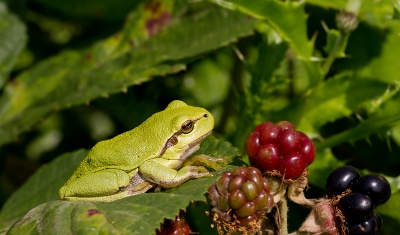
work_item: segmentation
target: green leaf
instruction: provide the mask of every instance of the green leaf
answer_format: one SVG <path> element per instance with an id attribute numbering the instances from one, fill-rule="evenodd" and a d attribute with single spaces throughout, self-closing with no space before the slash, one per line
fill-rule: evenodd
<path id="1" fill-rule="evenodd" d="M 272 42 L 268 43 L 265 39 L 261 45 L 258 50 L 258 57 L 254 68 L 252 68 L 252 77 L 250 91 L 259 95 L 265 92 L 265 85 L 270 86 L 271 81 L 273 77 L 275 70 L 278 68 L 285 56 L 285 52 L 287 51 L 288 47 L 287 43 L 281 42 L 280 43 Z"/>
<path id="2" fill-rule="evenodd" d="M 360 124 L 355 127 L 330 137 L 322 142 L 316 144 L 318 149 L 322 149 L 329 148 L 336 146 L 344 142 L 353 142 L 360 139 L 365 138 L 369 136 L 374 133 L 381 133 L 386 131 L 400 124 L 400 94 L 398 93 L 389 99 L 378 108 L 375 112 L 371 114 L 369 118 L 360 122 Z"/>
<path id="3" fill-rule="evenodd" d="M 327 33 L 327 43 L 325 48 L 324 48 L 328 55 L 334 52 L 336 53 L 335 56 L 336 57 L 338 58 L 345 57 L 346 54 L 345 53 L 346 48 L 348 39 L 348 35 L 342 35 L 339 31 L 334 29 L 330 29 Z M 338 38 L 340 37 L 345 37 L 342 39 Z M 341 42 L 339 45 L 338 42 Z"/>
<path id="4" fill-rule="evenodd" d="M 391 21 L 394 11 L 394 1 L 370 1 L 348 0 L 307 0 L 306 3 L 314 4 L 320 6 L 324 8 L 332 8 L 340 10 L 345 10 L 356 13 L 361 20 L 371 25 L 382 28 L 387 26 L 387 23 Z"/>
<path id="5" fill-rule="evenodd" d="M 302 61 L 309 75 L 310 81 L 310 86 L 315 86 L 322 78 L 322 74 L 319 67 L 319 63 L 312 61 L 313 47 L 312 42 L 308 40 L 306 22 L 307 18 L 304 9 L 304 2 L 281 1 L 267 0 L 254 0 L 250 2 L 245 0 L 210 0 L 210 1 L 231 9 L 235 9 L 256 18 L 264 21 L 270 25 L 283 39 L 287 41 L 297 57 Z"/>
<path id="6" fill-rule="evenodd" d="M 27 234 L 38 232 L 45 230 L 53 234 L 61 234 L 60 231 L 70 231 L 74 233 L 88 229 L 94 229 L 96 235 L 101 232 L 116 234 L 152 234 L 160 225 L 164 218 L 173 218 L 182 209 L 186 208 L 191 201 L 206 201 L 204 194 L 210 185 L 214 183 L 219 174 L 222 170 L 218 171 L 213 177 L 188 181 L 180 186 L 161 193 L 146 193 L 108 203 L 72 202 L 58 200 L 58 190 L 68 179 L 88 152 L 84 149 L 69 154 L 65 154 L 38 170 L 6 203 L 0 213 L 0 232 L 6 230 L 24 214 L 29 212 L 14 225 L 10 232 L 16 234 L 20 233 Z M 204 154 L 214 157 L 222 157 L 228 160 L 240 155 L 237 149 L 227 142 L 218 140 L 214 137 L 208 137 L 202 142 L 201 147 L 196 154 Z M 233 166 L 225 166 L 223 170 L 231 169 Z"/>
<path id="7" fill-rule="evenodd" d="M 380 215 L 384 215 L 392 218 L 398 221 L 400 221 L 400 215 L 398 212 L 400 209 L 400 192 L 395 192 L 397 193 L 392 194 L 390 199 L 385 204 L 379 205 L 376 209 L 376 210 Z"/>
<path id="8" fill-rule="evenodd" d="M 25 46 L 27 40 L 26 29 L 24 24 L 13 14 L 9 12 L 5 4 L 0 1 L 0 57 L 0 90 L 7 80 L 8 76 L 12 69 L 18 57 L 22 50 Z"/>
<path id="9" fill-rule="evenodd" d="M 71 16 L 74 18 L 83 18 L 81 17 L 93 18 L 94 15 L 98 19 L 113 21 L 118 20 L 122 20 L 125 15 L 134 7 L 139 3 L 144 1 L 119 0 L 117 5 L 114 0 L 104 0 L 100 1 L 94 0 L 87 0 L 83 1 L 77 0 L 73 0 L 58 2 L 53 1 L 49 0 L 33 0 L 31 1 L 62 13 L 63 14 Z"/>
<path id="10" fill-rule="evenodd" d="M 306 33 L 307 32 L 306 25 L 306 16 L 304 10 L 304 4 L 287 1 L 287 2 L 268 0 L 255 0 L 250 2 L 245 0 L 214 1 L 212 0 L 211 1 L 223 6 L 233 9 L 236 9 L 253 17 L 259 19 L 266 21 L 270 25 L 287 41 L 288 41 L 294 51 L 297 55 L 306 59 L 310 59 L 312 52 L 312 44 L 308 41 Z"/>
<path id="11" fill-rule="evenodd" d="M 316 134 L 321 126 L 327 123 L 349 115 L 351 114 L 365 102 L 369 100 L 372 100 L 381 95 L 385 92 L 387 85 L 381 82 L 358 77 L 347 74 L 342 74 L 325 82 L 314 88 L 309 94 L 298 99 L 282 110 L 275 114 L 275 118 L 278 120 L 289 120 L 296 125 L 296 129 L 309 134 Z"/>
<path id="12" fill-rule="evenodd" d="M 171 194 L 163 193 L 147 193 L 105 204 L 97 203 L 83 202 L 53 201 L 39 206 L 30 211 L 13 226 L 8 232 L 8 234 L 40 234 L 44 233 L 53 234 L 75 234 L 79 233 L 90 234 L 154 234 L 156 229 L 158 228 L 165 218 L 172 219 L 177 215 L 180 209 L 186 208 L 191 200 L 205 200 L 204 195 L 201 199 L 192 195 L 175 193 Z M 210 185 L 217 179 L 211 178 L 207 181 Z"/>
<path id="13" fill-rule="evenodd" d="M 6 228 L 13 224 L 15 220 L 19 218 L 29 210 L 43 203 L 58 199 L 58 190 L 68 179 L 76 169 L 78 165 L 87 154 L 88 150 L 79 150 L 72 153 L 64 154 L 59 157 L 49 164 L 42 167 L 17 190 L 8 200 L 4 205 L 0 213 L 0 228 Z"/>
<path id="14" fill-rule="evenodd" d="M 215 157 L 231 158 L 239 156 L 241 156 L 240 151 L 235 147 L 233 147 L 231 143 L 224 141 L 219 140 L 212 136 L 208 136 L 201 144 L 201 148 L 195 153 L 198 154 L 203 154 Z"/>
<path id="15" fill-rule="evenodd" d="M 153 76 L 175 73 L 185 68 L 185 62 L 193 57 L 228 44 L 237 38 L 251 33 L 254 21 L 243 15 L 220 8 L 211 4 L 205 8 L 198 8 L 187 10 L 192 6 L 185 0 L 175 9 L 171 0 L 160 5 L 155 12 L 146 5 L 142 5 L 129 15 L 122 31 L 82 51 L 66 51 L 56 56 L 41 62 L 31 69 L 26 71 L 16 78 L 14 83 L 7 86 L 0 100 L 0 145 L 15 140 L 20 133 L 28 130 L 49 112 L 87 102 L 98 97 L 123 91 L 126 87 L 148 81 Z"/>
<path id="16" fill-rule="evenodd" d="M 400 50 L 400 38 L 399 34 L 400 30 L 400 20 L 392 20 L 390 24 L 389 31 L 382 49 L 381 55 L 372 60 L 366 67 L 362 69 L 360 74 L 367 77 L 371 77 L 377 80 L 383 81 L 389 83 L 393 83 L 398 84 L 400 81 L 398 74 L 398 68 L 399 62 L 398 53 L 395 53 Z"/>
<path id="17" fill-rule="evenodd" d="M 332 8 L 341 9 L 345 8 L 346 4 L 349 1 L 347 0 L 333 0 L 335 1 L 329 0 L 308 0 L 305 2 L 317 5 L 324 7 L 328 7 Z"/>

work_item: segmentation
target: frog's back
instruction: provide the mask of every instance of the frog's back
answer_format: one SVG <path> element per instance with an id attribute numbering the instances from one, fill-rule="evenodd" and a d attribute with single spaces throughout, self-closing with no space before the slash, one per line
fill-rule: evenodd
<path id="1" fill-rule="evenodd" d="M 163 144 L 151 144 L 154 143 L 162 143 L 164 137 L 159 135 L 159 132 L 153 131 L 157 124 L 156 114 L 155 114 L 139 126 L 129 131 L 123 133 L 111 139 L 99 142 L 93 147 L 89 153 L 81 163 L 71 178 L 78 178 L 82 175 L 87 173 L 100 171 L 106 169 L 119 169 L 128 172 L 136 168 L 146 160 L 158 157 L 163 148 Z"/>

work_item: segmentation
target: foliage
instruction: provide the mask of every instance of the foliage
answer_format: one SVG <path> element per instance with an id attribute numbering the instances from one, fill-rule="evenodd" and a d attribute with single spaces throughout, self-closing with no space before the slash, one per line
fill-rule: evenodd
<path id="1" fill-rule="evenodd" d="M 51 163 L 40 169 L 13 195 L 0 213 L 0 230 L 10 227 L 16 221 L 9 234 L 18 234 L 35 231 L 40 233 L 44 232 L 38 224 L 53 224 L 52 230 L 47 232 L 59 234 L 72 228 L 71 234 L 78 233 L 85 230 L 89 231 L 96 227 L 96 233 L 148 234 L 157 229 L 164 218 L 173 219 L 180 209 L 186 208 L 191 201 L 204 201 L 206 197 L 202 196 L 219 175 L 216 174 L 212 177 L 187 182 L 179 187 L 159 193 L 147 193 L 108 203 L 92 203 L 70 202 L 58 200 L 58 190 L 72 174 L 89 151 L 79 150 L 61 156 Z M 234 157 L 239 155 L 238 149 L 223 142 L 209 136 L 204 142 L 201 150 L 202 154 L 212 155 L 216 157 Z M 45 225 L 44 229 L 49 228 Z"/>
<path id="2" fill-rule="evenodd" d="M 81 223 L 103 224 L 105 231 L 110 227 L 105 218 L 115 218 L 125 230 L 116 230 L 125 234 L 134 223 L 147 221 L 148 212 L 153 211 L 157 216 L 139 232 L 151 233 L 164 218 L 172 218 L 191 201 L 205 201 L 203 194 L 215 178 L 193 180 L 177 188 L 158 194 L 151 193 L 124 199 L 110 204 L 72 203 L 57 201 L 57 190 L 69 176 L 87 152 L 95 143 L 134 128 L 153 113 L 163 109 L 172 99 L 180 99 L 192 105 L 204 107 L 212 112 L 216 120 L 214 134 L 221 142 L 212 138 L 203 143 L 199 153 L 206 153 L 212 156 L 236 156 L 236 147 L 242 150 L 246 135 L 260 122 L 286 120 L 296 125 L 296 129 L 306 133 L 316 142 L 318 155 L 315 162 L 309 167 L 310 193 L 322 197 L 326 177 L 332 169 L 344 164 L 355 166 L 363 172 L 374 172 L 386 175 L 392 187 L 392 198 L 378 210 L 385 221 L 383 234 L 397 234 L 396 228 L 400 226 L 399 182 L 400 126 L 399 61 L 400 39 L 399 5 L 394 1 L 368 1 L 344 0 L 336 1 L 218 0 L 200 1 L 172 0 L 121 1 L 117 4 L 110 0 L 93 1 L 66 1 L 61 4 L 46 0 L 30 0 L 8 1 L 0 0 L 0 134 L 0 197 L 3 207 L 0 213 L 0 233 L 4 233 L 28 211 L 36 217 L 30 222 L 49 221 L 51 214 L 62 211 L 77 221 L 62 220 L 69 226 L 75 222 L 79 232 L 79 218 L 91 208 L 101 212 Z M 296 215 L 295 210 L 290 210 L 289 223 L 295 230 L 305 217 Z M 170 207 L 152 204 L 154 201 L 180 201 Z M 190 204 L 189 214 L 204 214 L 201 209 Z M 199 232 L 209 221 L 202 221 L 191 229 Z M 124 216 L 135 218 L 125 224 Z M 243 161 L 247 162 L 247 156 L 243 155 Z"/>

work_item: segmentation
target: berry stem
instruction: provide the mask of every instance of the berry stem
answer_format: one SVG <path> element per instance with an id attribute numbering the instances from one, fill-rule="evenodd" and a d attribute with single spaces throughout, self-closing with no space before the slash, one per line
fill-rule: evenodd
<path id="1" fill-rule="evenodd" d="M 296 231 L 288 234 L 289 235 L 310 235 L 310 233 L 308 232 L 304 232 Z"/>
<path id="2" fill-rule="evenodd" d="M 277 222 L 279 229 L 279 235 L 286 235 L 288 234 L 287 221 L 287 216 L 288 212 L 287 201 L 286 197 L 282 197 L 278 205 L 279 214 L 278 212 L 278 214 L 279 218 Z"/>
<path id="3" fill-rule="evenodd" d="M 289 199 L 297 204 L 298 204 L 311 209 L 320 201 L 316 199 L 307 199 L 304 194 L 304 190 L 307 186 L 308 184 L 308 180 L 307 176 L 303 176 L 297 179 L 297 181 L 290 185 L 289 184 L 287 195 Z"/>

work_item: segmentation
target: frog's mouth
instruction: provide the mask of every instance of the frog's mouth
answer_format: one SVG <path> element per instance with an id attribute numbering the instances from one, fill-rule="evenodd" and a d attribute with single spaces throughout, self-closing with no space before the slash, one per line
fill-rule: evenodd
<path id="1" fill-rule="evenodd" d="M 200 144 L 206 137 L 212 133 L 212 131 L 210 131 L 197 139 L 188 145 L 187 149 L 184 151 L 180 157 L 180 159 L 185 159 L 189 156 L 195 152 L 200 148 Z"/>
<path id="2" fill-rule="evenodd" d="M 212 131 L 209 131 L 209 132 L 200 137 L 188 145 L 189 146 L 189 150 L 190 149 L 197 145 L 200 146 L 200 144 L 206 137 L 212 133 Z"/>

